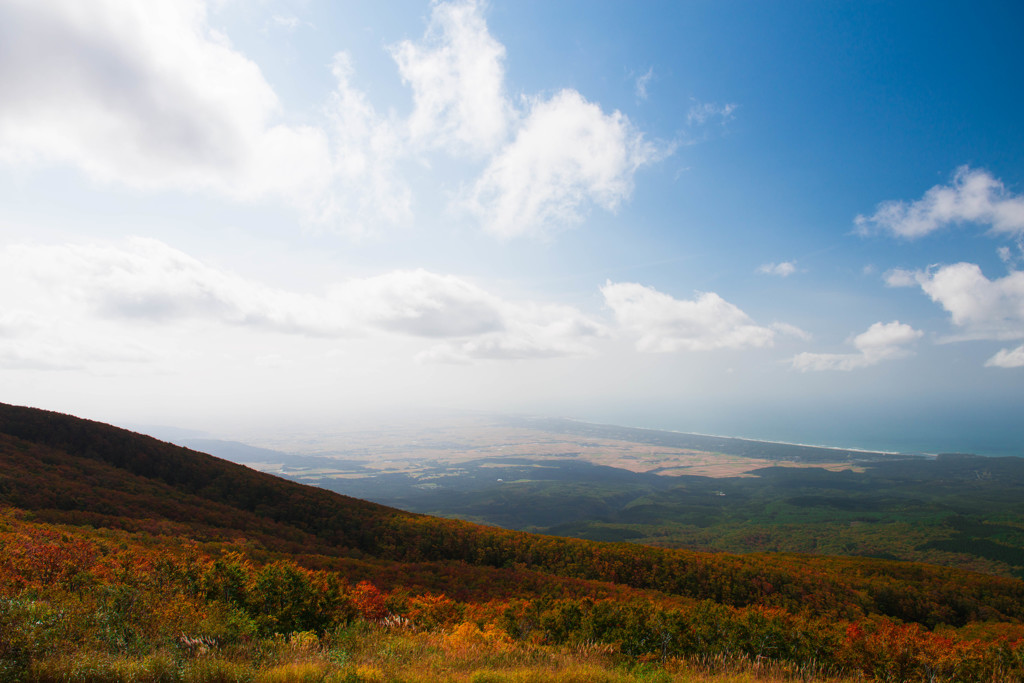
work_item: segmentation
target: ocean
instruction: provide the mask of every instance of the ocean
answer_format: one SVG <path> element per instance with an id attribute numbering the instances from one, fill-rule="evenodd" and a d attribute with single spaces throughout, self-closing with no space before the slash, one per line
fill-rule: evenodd
<path id="1" fill-rule="evenodd" d="M 650 409 L 641 411 L 636 408 L 580 417 L 586 420 L 617 425 L 789 443 L 885 452 L 930 454 L 949 453 L 969 453 L 986 456 L 1024 456 L 1024 414 L 1014 408 L 991 407 L 968 410 L 867 408 L 782 410 L 748 406 L 711 411 Z"/>

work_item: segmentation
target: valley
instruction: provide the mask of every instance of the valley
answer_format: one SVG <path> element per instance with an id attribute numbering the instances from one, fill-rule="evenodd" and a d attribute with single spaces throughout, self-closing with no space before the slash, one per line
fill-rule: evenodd
<path id="1" fill-rule="evenodd" d="M 194 440 L 183 443 L 285 478 L 406 510 L 526 531 L 602 541 L 626 541 L 656 546 L 730 552 L 791 552 L 874 557 L 936 563 L 1009 576 L 1024 575 L 1024 459 L 948 454 L 925 456 L 816 447 L 590 424 L 567 420 L 482 416 L 453 418 L 399 428 L 383 426 L 319 437 L 278 436 L 260 441 L 261 450 L 237 442 Z"/>

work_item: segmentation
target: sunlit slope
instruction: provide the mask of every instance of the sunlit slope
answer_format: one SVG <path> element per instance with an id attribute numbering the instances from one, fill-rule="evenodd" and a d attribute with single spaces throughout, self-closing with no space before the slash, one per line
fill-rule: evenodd
<path id="1" fill-rule="evenodd" d="M 928 565 L 865 559 L 758 554 L 741 556 L 703 553 L 535 535 L 406 513 L 265 475 L 228 462 L 107 425 L 40 410 L 0 405 L 0 504 L 34 511 L 41 519 L 222 538 L 241 537 L 277 551 L 354 557 L 399 562 L 453 562 L 482 567 L 522 568 L 558 576 L 602 581 L 738 606 L 758 604 L 855 619 L 866 614 L 882 614 L 931 626 L 942 623 L 957 625 L 980 620 L 1020 621 L 1024 616 L 1024 582 Z"/>

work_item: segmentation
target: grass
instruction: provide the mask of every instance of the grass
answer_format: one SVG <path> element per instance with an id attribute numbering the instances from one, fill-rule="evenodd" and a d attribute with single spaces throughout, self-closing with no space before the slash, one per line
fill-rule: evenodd
<path id="1" fill-rule="evenodd" d="M 794 681 L 839 681 L 777 666 L 719 657 L 702 661 L 628 662 L 608 646 L 588 645 L 558 648 L 516 643 L 467 623 L 445 632 L 418 633 L 364 625 L 346 629 L 318 640 L 313 634 L 296 634 L 225 651 L 213 649 L 197 654 L 177 650 L 159 651 L 143 656 L 114 655 L 88 650 L 55 652 L 31 662 L 29 669 L 4 679 L 32 683 L 429 683 L 440 681 L 461 683 L 787 683 Z"/>

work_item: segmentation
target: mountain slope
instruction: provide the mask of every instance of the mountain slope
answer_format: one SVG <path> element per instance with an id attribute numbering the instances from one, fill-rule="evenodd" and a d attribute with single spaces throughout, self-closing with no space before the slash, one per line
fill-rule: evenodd
<path id="1" fill-rule="evenodd" d="M 253 533 L 270 546 L 301 543 L 307 552 L 338 554 L 373 544 L 365 531 L 395 515 L 409 516 L 394 509 L 292 483 L 217 458 L 108 425 L 46 411 L 0 404 L 0 453 L 6 467 L 0 479 L 0 501 L 12 506 L 47 512 L 51 518 L 72 521 L 98 521 L 102 525 L 125 525 L 130 520 L 164 520 L 202 529 L 204 533 L 227 537 Z"/>
<path id="2" fill-rule="evenodd" d="M 929 565 L 865 559 L 756 554 L 742 556 L 702 553 L 539 536 L 412 514 L 276 478 L 200 453 L 106 425 L 46 411 L 0 404 L 0 504 L 35 511 L 42 519 L 135 529 L 174 529 L 174 533 L 226 539 L 244 537 L 274 551 L 371 558 L 395 562 L 459 562 L 486 568 L 517 567 L 564 577 L 608 582 L 735 606 L 762 605 L 848 618 L 879 614 L 933 626 L 943 623 L 957 625 L 985 619 L 1024 621 L 1024 582 Z"/>

